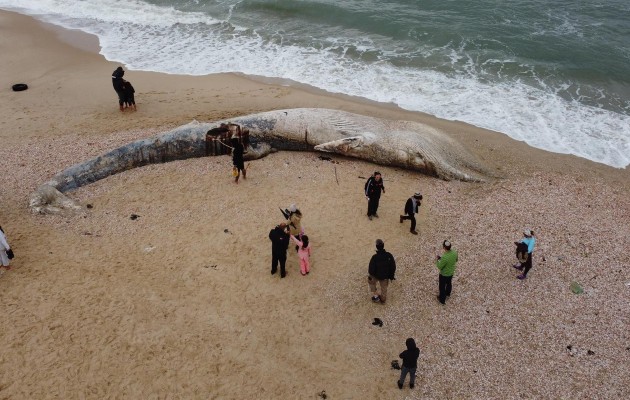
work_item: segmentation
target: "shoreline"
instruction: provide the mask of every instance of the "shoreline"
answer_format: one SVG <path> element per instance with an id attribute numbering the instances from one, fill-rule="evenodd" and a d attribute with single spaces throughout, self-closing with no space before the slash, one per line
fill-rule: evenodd
<path id="1" fill-rule="evenodd" d="M 452 129 L 453 125 L 461 124 L 468 129 L 490 132 L 518 142 L 505 133 L 475 126 L 463 121 L 443 119 L 421 111 L 406 110 L 393 103 L 383 103 L 361 97 L 332 92 L 303 83 L 284 78 L 249 75 L 238 72 L 233 72 L 217 74 L 197 75 L 189 75 L 171 74 L 153 71 L 137 70 L 131 70 L 134 72 L 154 74 L 179 77 L 206 78 L 225 76 L 235 77 L 266 86 L 285 87 L 310 94 L 319 97 L 336 99 L 341 102 L 352 103 L 373 107 L 380 110 L 388 110 L 395 114 L 397 118 L 404 118 L 428 124 L 434 126 L 445 126 L 447 131 Z M 40 20 L 36 17 L 14 11 L 1 11 L 19 15 L 38 23 L 42 28 L 55 32 L 59 40 L 70 45 L 79 50 L 91 53 L 99 56 L 107 62 L 118 65 L 118 62 L 106 60 L 100 52 L 99 38 L 92 34 L 76 29 L 71 29 Z M 629 167 L 621 168 L 613 167 L 603 163 L 586 159 L 581 157 L 566 153 L 559 153 L 544 149 L 526 145 L 534 149 L 562 156 L 574 157 L 593 163 L 610 167 L 616 170 L 630 171 Z"/>
<path id="2" fill-rule="evenodd" d="M 316 398 L 323 390 L 334 399 L 521 398 L 630 398 L 629 315 L 630 249 L 630 173 L 576 157 L 537 150 L 506 135 L 455 122 L 307 90 L 264 83 L 231 74 L 195 77 L 131 71 L 124 76 L 135 86 L 138 112 L 120 112 L 109 77 L 118 64 L 60 39 L 31 17 L 0 11 L 0 44 L 7 54 L 0 61 L 0 222 L 17 257 L 0 277 L 0 302 L 3 306 L 0 398 L 114 398 L 259 399 Z M 150 137 L 195 119 L 203 122 L 291 107 L 326 107 L 391 119 L 406 119 L 434 126 L 460 142 L 501 177 L 482 184 L 439 180 L 415 172 L 332 155 L 330 162 L 311 152 L 278 152 L 252 162 L 245 181 L 232 183 L 230 156 L 206 157 L 145 166 L 111 176 L 68 193 L 85 209 L 72 215 L 33 215 L 28 208 L 29 192 L 63 169 L 134 140 Z M 268 273 L 271 259 L 268 231 L 282 220 L 278 209 L 295 202 L 305 215 L 302 222 L 313 246 L 311 274 L 301 277 L 296 252 L 289 246 L 286 279 Z M 377 237 L 396 258 L 397 268 L 385 305 L 372 304 L 365 276 Z M 444 307 L 437 302 L 437 271 L 434 264 L 443 239 L 450 240 L 460 255 L 451 296 Z M 421 351 L 415 390 L 397 388 L 398 373 L 389 366 L 403 349 L 407 337 L 414 337 Z M 527 226 L 537 234 L 534 266 L 525 281 L 515 279 L 513 243 Z M 383 174 L 386 189 L 374 221 L 366 217 L 363 184 L 376 169 Z M 411 235 L 409 222 L 398 223 L 405 201 L 418 190 L 425 196 L 417 218 L 420 235 Z M 12 92 L 10 83 L 29 83 L 25 92 Z M 574 280 L 585 289 L 581 295 L 569 291 Z M 371 324 L 376 316 L 384 322 L 382 328 Z"/>

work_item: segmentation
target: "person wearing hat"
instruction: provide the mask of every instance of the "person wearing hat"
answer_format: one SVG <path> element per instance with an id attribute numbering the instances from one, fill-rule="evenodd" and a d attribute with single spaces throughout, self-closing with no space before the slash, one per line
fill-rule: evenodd
<path id="1" fill-rule="evenodd" d="M 367 215 L 370 220 L 374 217 L 378 217 L 377 211 L 378 209 L 381 193 L 385 193 L 385 189 L 383 181 L 380 172 L 376 171 L 367 181 L 365 185 L 365 195 L 368 201 Z"/>
<path id="2" fill-rule="evenodd" d="M 289 236 L 289 230 L 286 223 L 282 222 L 269 232 L 269 238 L 272 243 L 272 260 L 271 273 L 272 275 L 277 272 L 278 262 L 280 265 L 280 277 L 283 278 L 286 276 L 286 271 L 285 267 L 286 265 L 287 251 L 290 239 Z"/>
<path id="3" fill-rule="evenodd" d="M 424 198 L 420 192 L 416 193 L 406 201 L 404 211 L 406 215 L 400 215 L 400 223 L 403 223 L 403 221 L 408 219 L 411 220 L 411 224 L 410 231 L 412 234 L 417 235 L 418 233 L 415 228 L 416 228 L 416 222 L 415 215 L 418 211 L 421 204 L 421 200 Z"/>
<path id="4" fill-rule="evenodd" d="M 436 266 L 439 271 L 439 291 L 438 300 L 441 304 L 445 305 L 446 298 L 450 296 L 452 288 L 452 277 L 453 277 L 458 259 L 458 255 L 456 251 L 451 249 L 451 242 L 445 239 L 442 244 L 443 251 L 442 255 L 437 256 Z"/>
<path id="5" fill-rule="evenodd" d="M 518 263 L 513 266 L 516 269 L 523 272 L 516 277 L 521 280 L 526 279 L 527 274 L 532 267 L 532 262 L 533 252 L 535 244 L 534 232 L 528 228 L 523 231 L 524 238 L 519 241 L 514 242 L 518 247 L 520 243 L 527 245 L 527 259 L 522 263 Z"/>
<path id="6" fill-rule="evenodd" d="M 384 250 L 384 242 L 380 239 L 376 239 L 376 254 L 373 255 L 370 261 L 368 271 L 368 280 L 369 288 L 372 294 L 372 302 L 384 304 L 387 298 L 387 290 L 389 281 L 395 279 L 396 263 L 392 254 Z M 380 294 L 378 293 L 377 286 L 377 282 L 380 287 Z"/>

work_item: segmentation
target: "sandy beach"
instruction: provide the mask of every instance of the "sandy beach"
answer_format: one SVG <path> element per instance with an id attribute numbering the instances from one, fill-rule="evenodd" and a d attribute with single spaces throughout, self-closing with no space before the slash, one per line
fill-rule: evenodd
<path id="1" fill-rule="evenodd" d="M 84 33 L 67 31 L 18 14 L 0 11 L 0 222 L 16 255 L 10 270 L 0 274 L 0 399 L 320 399 L 324 390 L 328 399 L 496 399 L 549 398 L 621 399 L 630 397 L 630 171 L 533 148 L 495 132 L 394 107 L 307 88 L 229 74 L 193 77 L 127 70 L 125 77 L 135 86 L 138 111 L 120 112 L 110 76 L 119 64 L 100 57 L 97 39 Z M 69 193 L 85 210 L 74 215 L 34 215 L 28 208 L 29 193 L 59 171 L 131 141 L 156 135 L 194 120 L 205 122 L 258 112 L 295 107 L 324 107 L 384 118 L 418 121 L 440 129 L 463 144 L 498 176 L 484 183 L 445 181 L 413 172 L 337 156 L 322 161 L 317 153 L 279 152 L 251 162 L 247 180 L 232 184 L 230 156 L 209 157 L 148 166 L 115 175 Z M 287 278 L 270 275 L 271 251 L 268 231 L 283 220 L 278 208 L 297 203 L 313 247 L 311 274 L 300 276 L 297 255 L 289 249 Z M 367 283 L 367 266 L 378 237 L 397 260 L 397 279 L 390 284 L 387 305 L 372 304 Z M 433 262 L 443 239 L 450 239 L 460 258 L 453 283 L 453 294 L 444 307 L 436 301 L 438 274 Z M 414 337 L 421 351 L 415 389 L 397 389 L 398 373 L 389 365 L 404 350 L 407 337 Z M 516 280 L 513 243 L 527 226 L 538 235 L 533 267 L 526 281 Z M 386 188 L 376 220 L 367 220 L 363 183 L 376 169 L 383 174 Z M 424 196 L 415 237 L 398 220 L 407 198 L 419 190 Z M 28 83 L 26 92 L 12 92 L 14 83 Z M 584 287 L 584 294 L 571 293 L 572 281 Z M 381 328 L 370 323 L 376 316 L 384 322 Z"/>

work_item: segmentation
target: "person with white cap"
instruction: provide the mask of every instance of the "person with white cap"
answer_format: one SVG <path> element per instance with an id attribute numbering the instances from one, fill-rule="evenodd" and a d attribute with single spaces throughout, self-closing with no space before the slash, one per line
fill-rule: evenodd
<path id="1" fill-rule="evenodd" d="M 368 271 L 368 282 L 370 290 L 372 293 L 372 302 L 384 304 L 387 298 L 387 290 L 389 281 L 395 279 L 396 265 L 395 260 L 391 253 L 384 250 L 384 243 L 381 239 L 377 239 L 375 244 L 376 246 L 376 254 L 373 255 L 370 261 Z M 380 286 L 380 295 L 377 290 L 377 282 Z"/>
<path id="2" fill-rule="evenodd" d="M 403 221 L 408 219 L 411 220 L 411 225 L 410 232 L 415 235 L 419 234 L 418 233 L 415 228 L 416 228 L 416 222 L 415 215 L 418 211 L 421 204 L 423 197 L 421 193 L 417 192 L 411 197 L 407 200 L 405 206 L 404 211 L 406 215 L 400 215 L 399 223 L 403 223 Z"/>
<path id="3" fill-rule="evenodd" d="M 518 246 L 520 242 L 527 245 L 527 259 L 522 263 L 518 263 L 513 266 L 516 269 L 523 272 L 516 277 L 521 280 L 526 279 L 527 274 L 532 267 L 533 256 L 533 252 L 535 245 L 536 240 L 535 239 L 534 233 L 531 229 L 527 228 L 523 232 L 524 238 L 519 241 L 513 243 Z"/>

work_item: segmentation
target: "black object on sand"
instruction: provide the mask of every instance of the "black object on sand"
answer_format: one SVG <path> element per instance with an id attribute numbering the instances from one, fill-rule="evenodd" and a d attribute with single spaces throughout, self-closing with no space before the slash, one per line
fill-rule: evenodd
<path id="1" fill-rule="evenodd" d="M 382 320 L 378 318 L 374 318 L 374 322 L 372 322 L 372 326 L 373 325 L 381 327 L 383 326 L 383 324 Z"/>
<path id="2" fill-rule="evenodd" d="M 12 86 L 12 90 L 17 92 L 18 91 L 23 91 L 28 89 L 28 85 L 23 83 L 17 83 L 19 84 L 15 84 Z"/>
<path id="3" fill-rule="evenodd" d="M 283 209 L 279 207 L 280 210 L 285 219 L 288 219 L 290 215 L 290 213 L 287 209 L 283 210 Z"/>

